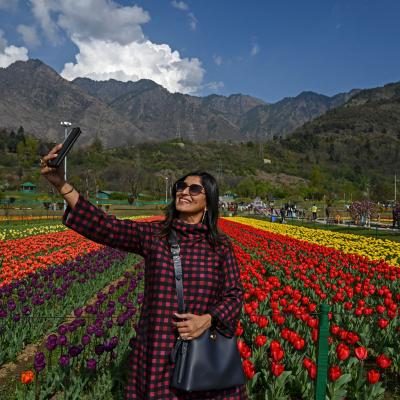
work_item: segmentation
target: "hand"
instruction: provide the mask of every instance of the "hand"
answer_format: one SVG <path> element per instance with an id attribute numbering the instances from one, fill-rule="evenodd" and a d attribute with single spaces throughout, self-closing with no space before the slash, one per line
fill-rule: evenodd
<path id="1" fill-rule="evenodd" d="M 64 174 L 62 166 L 60 166 L 57 168 L 49 167 L 47 164 L 48 161 L 53 159 L 57 157 L 57 153 L 61 148 L 63 144 L 58 144 L 46 155 L 41 158 L 40 163 L 40 167 L 41 167 L 40 171 L 43 176 L 59 190 L 65 182 L 64 179 Z"/>
<path id="2" fill-rule="evenodd" d="M 181 314 L 175 313 L 173 314 L 178 318 L 183 320 L 178 322 L 172 322 L 178 329 L 181 338 L 187 340 L 192 340 L 200 336 L 206 330 L 211 327 L 211 314 L 196 315 L 189 313 Z"/>

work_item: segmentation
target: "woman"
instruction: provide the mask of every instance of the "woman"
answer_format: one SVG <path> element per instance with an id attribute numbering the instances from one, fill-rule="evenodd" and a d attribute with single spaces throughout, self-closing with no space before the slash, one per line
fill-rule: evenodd
<path id="1" fill-rule="evenodd" d="M 56 157 L 61 145 L 57 145 L 41 161 L 41 172 L 58 190 L 68 204 L 63 219 L 64 224 L 79 233 L 96 242 L 143 256 L 145 260 L 145 281 L 144 300 L 133 346 L 128 374 L 127 399 L 185 400 L 190 399 L 237 400 L 248 399 L 244 386 L 216 391 L 185 393 L 169 387 L 173 366 L 170 361 L 170 355 L 178 336 L 189 341 L 195 339 L 213 324 L 229 337 L 233 335 L 240 315 L 243 293 L 238 266 L 229 240 L 217 231 L 218 209 L 218 187 L 214 178 L 207 173 L 191 173 L 178 180 L 172 190 L 173 200 L 167 208 L 165 221 L 151 223 L 120 220 L 106 214 L 87 201 L 68 183 L 64 181 L 62 168 L 56 169 L 47 166 L 47 161 Z M 180 247 L 183 271 L 184 296 L 188 311 L 184 314 L 176 314 L 178 307 L 173 266 L 167 232 L 175 230 Z"/>

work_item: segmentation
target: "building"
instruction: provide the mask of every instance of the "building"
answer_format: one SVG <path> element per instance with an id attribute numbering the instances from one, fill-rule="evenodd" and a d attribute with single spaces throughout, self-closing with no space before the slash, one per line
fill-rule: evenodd
<path id="1" fill-rule="evenodd" d="M 26 193 L 31 193 L 36 192 L 36 185 L 31 182 L 26 182 L 20 185 L 20 191 Z"/>

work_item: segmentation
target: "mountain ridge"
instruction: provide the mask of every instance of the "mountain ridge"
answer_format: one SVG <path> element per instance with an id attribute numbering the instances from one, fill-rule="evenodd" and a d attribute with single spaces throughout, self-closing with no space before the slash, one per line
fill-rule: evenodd
<path id="1" fill-rule="evenodd" d="M 0 99 L 0 126 L 15 129 L 20 125 L 37 136 L 49 140 L 59 141 L 60 133 L 60 121 L 69 120 L 75 125 L 80 125 L 84 132 L 82 144 L 92 141 L 96 137 L 101 139 L 106 147 L 129 145 L 143 141 L 164 140 L 180 137 L 196 141 L 223 140 L 243 141 L 254 140 L 264 140 L 274 137 L 285 137 L 298 127 L 348 100 L 354 93 L 339 94 L 331 97 L 311 92 L 303 92 L 296 97 L 283 99 L 279 102 L 270 104 L 251 96 L 236 93 L 228 96 L 214 94 L 202 97 L 170 92 L 151 80 L 140 80 L 136 82 L 121 82 L 116 80 L 94 81 L 88 78 L 78 78 L 70 82 L 61 77 L 56 71 L 39 60 L 29 60 L 25 62 L 18 61 L 6 68 L 0 69 L 0 89 L 4 95 Z"/>

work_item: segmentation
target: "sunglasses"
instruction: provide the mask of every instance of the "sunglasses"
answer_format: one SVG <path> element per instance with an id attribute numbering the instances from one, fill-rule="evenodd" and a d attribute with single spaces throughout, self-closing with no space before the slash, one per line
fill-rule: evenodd
<path id="1" fill-rule="evenodd" d="M 182 192 L 187 188 L 189 188 L 189 194 L 192 196 L 196 196 L 200 194 L 205 191 L 203 186 L 199 184 L 194 184 L 188 185 L 186 182 L 182 181 L 178 181 L 175 186 L 176 192 Z"/>

